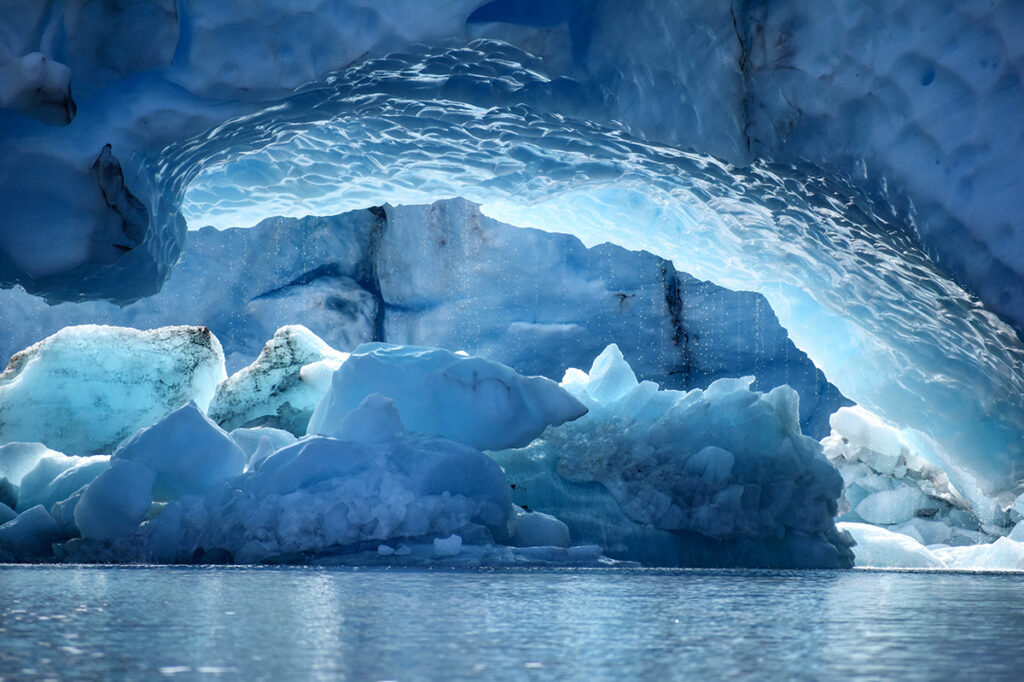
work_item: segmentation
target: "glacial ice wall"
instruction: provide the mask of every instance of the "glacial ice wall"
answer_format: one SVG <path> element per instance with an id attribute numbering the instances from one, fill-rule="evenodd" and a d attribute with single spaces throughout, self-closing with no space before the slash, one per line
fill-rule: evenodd
<path id="1" fill-rule="evenodd" d="M 1022 350 L 1016 334 L 990 310 L 1021 326 L 1020 192 L 1011 169 L 1020 166 L 1021 10 L 1016 2 L 646 3 L 452 0 L 423 11 L 423 3 L 350 0 L 277 4 L 269 8 L 241 2 L 34 5 L 7 0 L 3 5 L 4 112 L 0 112 L 1 279 L 55 299 L 104 298 L 127 301 L 155 291 L 181 253 L 187 220 L 235 223 L 239 216 L 314 212 L 331 215 L 347 208 L 465 195 L 508 223 L 574 231 L 590 243 L 607 239 L 652 250 L 699 277 L 765 294 L 794 339 L 847 395 L 900 425 L 915 428 L 936 444 L 935 460 L 947 456 L 977 475 L 989 491 L 1009 490 L 1022 478 Z M 479 37 L 506 40 L 459 47 Z"/>
<path id="2" fill-rule="evenodd" d="M 371 341 L 449 348 L 500 361 L 525 374 L 560 379 L 568 367 L 587 365 L 609 342 L 618 344 L 641 377 L 672 389 L 703 388 L 719 377 L 756 376 L 756 391 L 788 384 L 799 393 L 802 430 L 819 438 L 829 433 L 828 416 L 847 401 L 790 339 L 765 298 L 755 293 L 732 291 L 676 271 L 669 260 L 607 244 L 587 249 L 573 236 L 505 225 L 481 215 L 478 207 L 458 198 L 428 205 L 375 208 L 326 217 L 269 219 L 251 228 L 192 231 L 181 262 L 158 294 L 122 307 L 103 301 L 49 304 L 20 290 L 0 290 L 0 309 L 17 322 L 0 331 L 0 357 L 11 354 L 71 324 L 101 323 L 143 329 L 187 322 L 208 327 L 223 344 L 229 373 L 254 360 L 261 370 L 247 379 L 237 375 L 219 388 L 209 410 L 225 428 L 266 424 L 304 434 L 310 411 L 324 391 L 307 398 L 289 392 L 290 368 L 339 355 L 298 332 L 279 335 L 285 325 L 300 324 L 342 352 Z M 273 415 L 250 414 L 244 388 L 255 381 L 271 383 L 283 401 Z M 274 365 L 283 368 L 279 380 L 266 375 Z M 289 417 L 283 403 L 287 394 L 296 413 Z"/>

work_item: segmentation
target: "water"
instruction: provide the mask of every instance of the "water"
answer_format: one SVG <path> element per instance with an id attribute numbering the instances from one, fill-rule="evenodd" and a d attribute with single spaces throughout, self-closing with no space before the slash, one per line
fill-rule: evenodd
<path id="1" fill-rule="evenodd" d="M 1 566 L 0 577 L 0 679 L 197 677 L 379 680 L 458 679 L 630 679 L 759 678 L 1018 679 L 1024 655 L 1018 636 L 1024 626 L 1024 583 L 1018 575 L 848 571 L 564 570 L 435 571 L 284 568 Z"/>

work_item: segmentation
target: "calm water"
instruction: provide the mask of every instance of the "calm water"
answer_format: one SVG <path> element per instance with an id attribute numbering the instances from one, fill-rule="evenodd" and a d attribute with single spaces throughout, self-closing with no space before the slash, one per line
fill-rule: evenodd
<path id="1" fill-rule="evenodd" d="M 1021 679 L 1024 662 L 1024 580 L 1021 576 L 850 571 L 844 572 L 601 570 L 418 571 L 286 568 L 49 567 L 0 566 L 0 679 L 202 677 L 300 679 L 653 679 L 734 678 L 815 679 L 828 678 Z"/>

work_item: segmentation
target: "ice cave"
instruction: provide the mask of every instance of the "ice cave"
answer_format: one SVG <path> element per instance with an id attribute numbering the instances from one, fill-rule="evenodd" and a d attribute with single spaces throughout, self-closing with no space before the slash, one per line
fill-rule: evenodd
<path id="1" fill-rule="evenodd" d="M 101 2 L 0 0 L 0 356 L 11 359 L 0 377 L 0 562 L 285 564 L 379 566 L 594 566 L 1024 570 L 1024 3 L 1008 0 L 618 2 L 613 0 L 168 0 Z"/>

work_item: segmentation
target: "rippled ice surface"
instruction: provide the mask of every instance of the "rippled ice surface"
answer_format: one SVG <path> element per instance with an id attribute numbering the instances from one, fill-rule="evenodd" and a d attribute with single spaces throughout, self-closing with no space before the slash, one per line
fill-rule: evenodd
<path id="1" fill-rule="evenodd" d="M 487 215 L 512 224 L 574 233 L 589 244 L 609 241 L 670 257 L 680 269 L 730 288 L 757 290 L 766 296 L 795 341 L 848 397 L 931 440 L 916 446 L 943 466 L 947 457 L 979 478 L 990 493 L 1011 489 L 1023 475 L 1024 351 L 1016 334 L 932 263 L 914 235 L 913 214 L 885 192 L 867 196 L 846 179 L 824 175 L 820 169 L 756 166 L 742 171 L 711 158 L 639 140 L 621 128 L 602 124 L 596 106 L 574 81 L 546 78 L 540 61 L 507 45 L 480 40 L 473 47 L 395 55 L 359 64 L 262 111 L 230 121 L 207 134 L 163 149 L 150 168 L 164 202 L 153 208 L 158 222 L 243 226 L 272 215 L 326 215 L 383 203 L 422 203 L 457 195 L 479 202 Z M 960 480 L 956 467 L 945 467 L 965 493 L 974 498 L 973 483 Z"/>
<path id="2" fill-rule="evenodd" d="M 1019 576 L 851 571 L 561 570 L 433 571 L 223 567 L 28 567 L 0 566 L 0 678 L 203 677 L 317 679 L 616 679 L 753 678 L 798 679 L 886 677 L 890 679 L 935 678 L 1017 679 L 1024 654 L 1017 637 L 1024 624 L 1024 586 Z"/>

